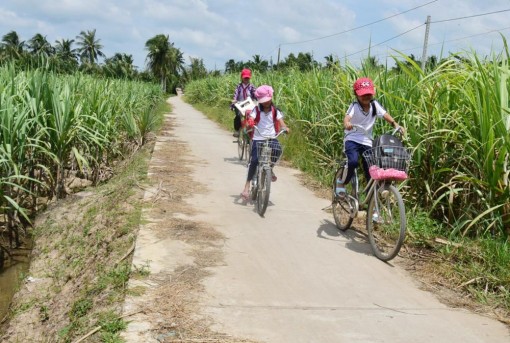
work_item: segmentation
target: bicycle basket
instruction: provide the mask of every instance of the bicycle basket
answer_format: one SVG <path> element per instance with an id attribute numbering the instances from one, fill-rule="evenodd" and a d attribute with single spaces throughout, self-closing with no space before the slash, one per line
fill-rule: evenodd
<path id="1" fill-rule="evenodd" d="M 257 155 L 259 163 L 264 162 L 270 161 L 271 165 L 275 165 L 279 160 L 283 151 L 283 148 L 280 143 L 276 140 L 269 140 L 265 141 L 254 141 L 254 145 L 256 143 Z"/>
<path id="2" fill-rule="evenodd" d="M 408 175 L 407 176 L 411 158 L 411 152 L 407 147 L 387 146 L 384 145 L 366 150 L 363 154 L 363 156 L 369 167 L 369 172 L 371 177 L 376 180 L 395 180 L 399 181 L 407 179 Z"/>

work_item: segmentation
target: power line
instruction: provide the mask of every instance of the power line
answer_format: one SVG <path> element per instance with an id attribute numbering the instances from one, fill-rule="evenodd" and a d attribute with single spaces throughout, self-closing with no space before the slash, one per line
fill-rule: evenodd
<path id="1" fill-rule="evenodd" d="M 349 32 L 368 26 L 378 23 L 397 16 L 414 10 L 428 5 L 432 3 L 438 1 L 436 0 L 424 4 L 399 13 L 370 23 L 341 32 L 313 39 L 296 42 L 288 43 L 283 43 L 278 46 L 278 50 L 282 45 L 298 44 L 310 42 L 327 38 Z M 504 10 L 482 13 L 469 16 L 432 21 L 429 23 L 439 23 L 466 19 L 500 13 L 506 12 L 510 11 L 510 9 L 504 9 Z M 426 24 L 422 24 L 420 25 L 384 41 L 354 53 L 344 56 L 344 58 L 355 55 L 381 45 L 385 43 L 408 33 Z M 494 32 L 499 30 L 493 30 L 485 33 L 478 34 L 452 40 L 445 41 L 441 43 L 435 43 L 429 45 L 434 45 L 443 44 L 449 42 L 466 39 L 480 35 L 482 35 Z M 401 50 L 404 51 L 417 49 L 419 48 L 413 48 L 411 49 Z M 504 28 L 503 30 L 508 28 Z"/>
<path id="2" fill-rule="evenodd" d="M 465 19 L 482 16 L 493 14 L 506 12 L 510 11 L 510 9 L 506 9 L 504 10 L 490 12 L 479 14 L 468 16 L 461 17 L 448 19 L 441 20 L 435 21 L 430 22 L 432 23 L 438 23 L 452 21 L 460 20 Z"/>
<path id="3" fill-rule="evenodd" d="M 429 46 L 433 46 L 440 45 L 447 43 L 463 40 L 479 36 L 486 35 L 492 33 L 510 29 L 510 26 L 504 28 L 491 30 L 485 32 L 472 35 L 453 39 L 449 40 L 446 40 L 442 42 L 429 44 Z M 412 48 L 397 50 L 401 52 L 416 50 L 419 49 L 422 49 L 422 47 L 416 47 Z M 388 54 L 381 53 L 379 54 L 375 54 L 375 56 L 381 56 L 383 55 L 388 56 Z"/>
<path id="4" fill-rule="evenodd" d="M 381 45 L 387 42 L 397 38 L 406 34 L 421 27 L 425 25 L 426 24 L 421 24 L 411 29 L 401 33 L 382 42 L 376 44 L 364 49 L 354 53 L 344 56 L 344 58 L 347 57 L 358 54 L 365 51 L 370 49 Z"/>
<path id="5" fill-rule="evenodd" d="M 439 0 L 434 0 L 424 4 L 396 14 L 367 24 L 353 28 L 337 33 L 332 34 L 325 36 L 307 40 L 295 42 L 287 43 L 281 43 L 280 46 L 284 45 L 288 45 L 305 43 L 323 39 L 327 38 L 346 33 L 375 24 L 392 18 L 409 12 L 428 5 L 432 3 L 436 2 Z"/>

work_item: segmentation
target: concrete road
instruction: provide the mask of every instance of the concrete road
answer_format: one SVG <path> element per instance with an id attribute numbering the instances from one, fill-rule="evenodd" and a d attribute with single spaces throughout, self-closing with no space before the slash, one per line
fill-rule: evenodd
<path id="1" fill-rule="evenodd" d="M 225 266 L 211 268 L 212 276 L 206 279 L 206 292 L 203 302 L 204 310 L 217 323 L 215 328 L 228 334 L 266 342 L 407 342 L 463 342 L 510 342 L 510 335 L 507 327 L 497 321 L 459 309 L 450 308 L 442 304 L 430 293 L 420 290 L 417 283 L 402 268 L 381 262 L 373 256 L 365 237 L 352 230 L 342 233 L 335 228 L 332 215 L 320 210 L 329 205 L 328 201 L 318 198 L 298 181 L 296 170 L 278 166 L 275 170 L 279 180 L 272 184 L 270 203 L 264 218 L 259 217 L 252 205 L 244 205 L 239 199 L 248 169 L 237 159 L 237 148 L 230 133 L 224 130 L 177 97 L 171 99 L 177 121 L 174 134 L 190 146 L 192 159 L 204 162 L 197 165 L 193 177 L 207 185 L 207 192 L 190 198 L 189 203 L 202 212 L 195 219 L 210 223 L 227 237 L 224 246 Z"/>

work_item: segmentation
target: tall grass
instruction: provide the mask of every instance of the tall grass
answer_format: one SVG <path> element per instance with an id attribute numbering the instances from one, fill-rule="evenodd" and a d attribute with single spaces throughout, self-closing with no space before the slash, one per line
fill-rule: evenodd
<path id="1" fill-rule="evenodd" d="M 127 151 L 126 146 L 137 147 L 142 143 L 143 137 L 152 124 L 144 119 L 155 105 L 163 100 L 163 95 L 157 86 L 137 82 L 102 80 L 79 74 L 71 76 L 60 76 L 44 70 L 18 72 L 11 66 L 0 68 L 0 206 L 8 224 L 19 220 L 20 215 L 27 217 L 24 209 L 33 208 L 36 203 L 36 198 L 41 196 L 60 197 L 65 195 L 66 179 L 70 173 L 79 171 L 90 176 L 97 183 L 100 169 L 108 167 L 112 161 Z"/>
<path id="2" fill-rule="evenodd" d="M 252 81 L 256 84 L 271 84 L 275 90 L 275 102 L 286 113 L 286 119 L 294 130 L 293 138 L 300 146 L 291 150 L 291 158 L 298 167 L 313 174 L 325 183 L 331 181 L 332 161 L 341 155 L 343 135 L 342 121 L 345 111 L 354 98 L 351 86 L 355 79 L 362 76 L 372 77 L 377 87 L 377 98 L 399 123 L 407 128 L 407 143 L 414 149 L 411 177 L 406 183 L 406 198 L 411 206 L 426 209 L 434 217 L 444 222 L 449 229 L 445 234 L 452 236 L 483 236 L 487 235 L 507 237 L 510 232 L 510 197 L 509 180 L 510 127 L 508 94 L 509 54 L 507 48 L 502 54 L 482 59 L 473 51 L 446 58 L 432 71 L 423 72 L 418 64 L 403 55 L 394 56 L 401 72 L 372 68 L 357 69 L 349 65 L 333 70 L 320 69 L 304 73 L 292 70 L 278 73 L 255 75 Z M 238 75 L 226 75 L 192 82 L 186 86 L 186 98 L 192 103 L 201 103 L 225 108 L 225 116 Z M 376 129 L 376 134 L 390 129 L 381 120 Z"/>

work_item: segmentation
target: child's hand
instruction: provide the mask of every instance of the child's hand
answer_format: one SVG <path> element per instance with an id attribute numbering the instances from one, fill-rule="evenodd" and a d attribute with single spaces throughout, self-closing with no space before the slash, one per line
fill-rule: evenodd
<path id="1" fill-rule="evenodd" d="M 344 128 L 347 130 L 351 130 L 353 129 L 353 125 L 349 122 L 345 123 L 344 124 Z"/>

